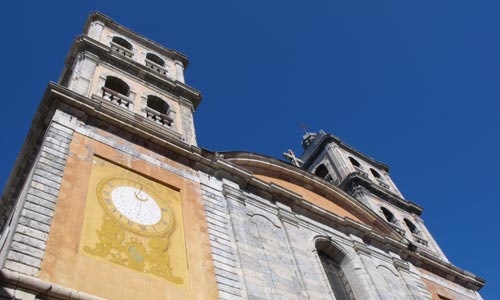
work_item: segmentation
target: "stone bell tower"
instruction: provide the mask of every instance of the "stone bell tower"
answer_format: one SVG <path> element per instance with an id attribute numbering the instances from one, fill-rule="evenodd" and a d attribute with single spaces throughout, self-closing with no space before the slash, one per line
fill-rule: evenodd
<path id="1" fill-rule="evenodd" d="M 308 133 L 304 136 L 302 144 L 304 149 L 301 159 L 303 163 L 303 168 L 339 187 L 382 217 L 398 232 L 411 242 L 413 247 L 417 247 L 422 251 L 446 261 L 446 257 L 425 226 L 421 217 L 423 209 L 416 204 L 404 198 L 389 174 L 389 167 L 383 163 L 375 160 L 341 141 L 338 137 L 321 131 L 317 133 Z"/>
<path id="2" fill-rule="evenodd" d="M 192 113 L 201 101 L 201 94 L 191 87 L 185 84 L 184 71 L 188 64 L 188 58 L 177 51 L 168 49 L 127 29 L 101 14 L 93 14 L 86 23 L 84 29 L 84 34 L 76 38 L 73 46 L 66 60 L 66 66 L 61 77 L 61 85 L 85 97 L 93 99 L 106 99 L 111 103 L 128 110 L 130 115 L 134 114 L 144 117 L 146 126 L 155 123 L 164 127 L 164 134 L 192 145 L 196 145 L 196 139 L 193 121 Z"/>
<path id="3" fill-rule="evenodd" d="M 200 198 L 198 173 L 190 167 L 201 151 L 197 146 L 192 114 L 202 99 L 200 92 L 185 83 L 184 72 L 189 60 L 183 54 L 160 45 L 120 25 L 101 13 L 94 13 L 89 16 L 81 36 L 76 37 L 67 57 L 59 83 L 49 83 L 33 121 L 30 131 L 3 193 L 0 215 L 0 295 L 20 299 L 216 299 L 217 292 L 203 205 Z"/>

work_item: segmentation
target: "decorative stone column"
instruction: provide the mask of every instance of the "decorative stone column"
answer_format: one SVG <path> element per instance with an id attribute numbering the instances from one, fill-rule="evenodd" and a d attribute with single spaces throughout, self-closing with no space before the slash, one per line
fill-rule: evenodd
<path id="1" fill-rule="evenodd" d="M 400 259 L 393 257 L 393 263 L 395 267 L 398 271 L 402 279 L 406 286 L 406 288 L 410 298 L 408 299 L 417 300 L 429 300 L 433 297 L 428 293 L 424 293 L 425 289 L 420 288 L 419 285 L 410 269 L 410 265 L 406 262 Z M 423 284 L 421 281 L 420 283 L 422 286 Z"/>
<path id="2" fill-rule="evenodd" d="M 99 41 L 104 27 L 104 23 L 100 21 L 95 21 L 93 22 L 92 22 L 89 29 L 88 36 L 98 41 Z"/>
<path id="3" fill-rule="evenodd" d="M 355 296 L 360 299 L 373 300 L 382 300 L 386 298 L 381 297 L 380 291 L 377 287 L 381 285 L 375 284 L 375 279 L 373 276 L 375 273 L 375 267 L 372 262 L 371 254 L 371 250 L 363 243 L 357 240 L 358 238 L 351 235 L 354 240 L 354 249 L 357 253 L 361 265 L 354 268 L 355 273 L 350 276 L 346 274 L 352 286 L 353 291 L 357 291 L 356 292 Z"/>
<path id="4" fill-rule="evenodd" d="M 302 292 L 301 296 L 305 299 L 311 299 L 308 294 L 306 286 L 304 277 L 300 270 L 295 252 L 294 253 L 294 248 L 291 242 L 290 235 L 293 234 L 291 231 L 295 229 L 296 231 L 299 227 L 296 214 L 292 211 L 290 207 L 280 203 L 281 202 L 276 202 L 276 206 L 278 207 L 278 217 L 281 223 L 283 235 L 288 249 L 291 256 L 294 272 L 296 273 Z"/>
<path id="5" fill-rule="evenodd" d="M 90 95 L 90 88 L 93 76 L 97 67 L 99 63 L 99 57 L 89 52 L 82 52 L 77 54 L 77 57 L 73 66 L 73 73 L 70 82 L 67 83 L 68 88 L 72 90 L 81 95 L 89 97 Z"/>
<path id="6" fill-rule="evenodd" d="M 336 170 L 338 178 L 338 183 L 342 182 L 345 177 L 350 173 L 350 171 L 343 158 L 339 150 L 338 151 L 338 146 L 334 144 L 331 144 L 327 146 L 326 150 L 332 163 L 335 166 L 337 166 Z"/>

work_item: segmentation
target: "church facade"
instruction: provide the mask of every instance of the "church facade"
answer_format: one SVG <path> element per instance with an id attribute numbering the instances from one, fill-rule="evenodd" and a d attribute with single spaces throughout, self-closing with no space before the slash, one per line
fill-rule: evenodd
<path id="1" fill-rule="evenodd" d="M 421 219 L 422 208 L 404 198 L 390 177 L 388 167 L 345 144 L 338 137 L 322 132 L 305 134 L 302 143 L 304 152 L 299 158 L 289 151 L 290 162 L 248 152 L 212 152 L 197 146 L 193 114 L 201 100 L 201 93 L 184 82 L 184 73 L 189 61 L 183 54 L 160 45 L 124 27 L 101 13 L 93 13 L 88 18 L 82 35 L 77 37 L 67 57 L 59 83 L 49 83 L 33 121 L 30 131 L 2 195 L 0 214 L 0 299 L 290 299 L 385 300 L 394 299 L 435 300 L 482 299 L 478 292 L 484 284 L 483 279 L 450 263 Z"/>

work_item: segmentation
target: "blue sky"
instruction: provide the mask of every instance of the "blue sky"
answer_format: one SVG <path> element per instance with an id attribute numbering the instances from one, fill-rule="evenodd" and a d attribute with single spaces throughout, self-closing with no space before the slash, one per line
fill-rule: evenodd
<path id="1" fill-rule="evenodd" d="M 31 120 L 48 81 L 57 81 L 62 70 L 64 59 L 75 36 L 81 33 L 84 22 L 91 11 L 101 11 L 125 26 L 189 57 L 191 64 L 186 72 L 187 83 L 201 91 L 205 97 L 195 114 L 199 146 L 215 151 L 242 150 L 278 157 L 289 148 L 300 154 L 301 129 L 297 124 L 303 123 L 312 131 L 324 130 L 336 135 L 359 150 L 389 165 L 392 177 L 406 198 L 424 206 L 423 219 L 451 262 L 488 280 L 481 293 L 486 300 L 500 294 L 499 256 L 499 193 L 495 190 L 500 187 L 499 132 L 500 124 L 500 1 L 394 1 L 271 1 L 90 1 L 9 1 L 3 5 L 4 14 L 0 22 L 3 28 L 2 67 L 3 116 L 0 120 L 1 140 L 0 183 L 4 183 L 27 133 Z"/>

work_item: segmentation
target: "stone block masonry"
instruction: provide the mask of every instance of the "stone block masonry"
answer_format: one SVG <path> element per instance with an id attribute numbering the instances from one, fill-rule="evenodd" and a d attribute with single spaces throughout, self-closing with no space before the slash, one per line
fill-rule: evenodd
<path id="1" fill-rule="evenodd" d="M 5 269 L 32 276 L 37 275 L 40 269 L 55 207 L 73 133 L 74 124 L 70 115 L 60 111 L 56 111 L 52 122 L 48 127 L 46 132 L 36 160 L 32 168 L 30 177 L 24 192 L 17 201 L 16 208 L 14 214 L 13 225 L 18 224 L 9 236 L 11 238 L 9 248 L 4 265 Z"/>
<path id="2" fill-rule="evenodd" d="M 229 213 L 226 201 L 222 192 L 221 182 L 205 174 L 200 174 L 201 179 L 202 195 L 205 207 L 208 231 L 209 236 L 217 283 L 219 291 L 219 299 L 223 300 L 236 299 L 246 299 L 245 291 L 242 285 L 241 271 L 237 257 L 237 250 L 234 241 L 232 226 L 230 222 Z"/>

